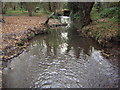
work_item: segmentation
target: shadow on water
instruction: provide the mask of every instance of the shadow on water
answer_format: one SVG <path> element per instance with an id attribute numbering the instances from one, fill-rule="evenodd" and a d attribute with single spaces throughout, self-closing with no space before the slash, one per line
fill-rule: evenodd
<path id="1" fill-rule="evenodd" d="M 51 33 L 45 36 L 38 36 L 36 37 L 30 42 L 29 51 L 23 53 L 19 56 L 13 59 L 11 63 L 7 65 L 12 69 L 6 68 L 4 69 L 3 74 L 3 87 L 11 88 L 9 87 L 21 88 L 19 87 L 27 88 L 31 87 L 32 88 L 96 88 L 100 87 L 102 88 L 106 87 L 107 88 L 111 88 L 118 87 L 118 68 L 110 63 L 108 59 L 104 58 L 101 54 L 99 50 L 100 48 L 97 43 L 92 40 L 88 38 L 82 37 L 78 34 L 77 29 L 75 25 L 71 25 L 70 27 L 63 27 L 55 28 L 51 29 Z"/>

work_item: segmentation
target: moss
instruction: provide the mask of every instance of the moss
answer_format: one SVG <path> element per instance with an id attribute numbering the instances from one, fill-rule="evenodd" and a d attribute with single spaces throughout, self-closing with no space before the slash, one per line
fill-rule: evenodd
<path id="1" fill-rule="evenodd" d="M 35 36 L 35 33 L 31 33 L 30 36 L 33 37 Z"/>
<path id="2" fill-rule="evenodd" d="M 5 16 L 29 16 L 28 11 L 25 11 L 27 10 L 17 8 L 16 10 L 8 9 L 6 12 Z M 37 12 L 33 12 L 33 16 L 41 16 L 43 14 L 49 14 L 50 12 L 42 9 Z"/>
<path id="3" fill-rule="evenodd" d="M 118 24 L 111 21 L 109 21 L 104 18 L 105 19 L 102 18 L 96 21 L 93 21 L 92 24 L 89 25 L 84 27 L 82 30 L 83 32 L 84 33 L 90 37 L 92 37 L 94 39 L 103 46 L 110 47 L 110 45 L 108 43 L 112 41 L 113 41 L 112 37 L 113 39 L 114 37 L 114 41 L 118 41 L 120 37 L 120 29 L 118 29 Z"/>
<path id="4" fill-rule="evenodd" d="M 26 38 L 21 38 L 21 40 L 25 42 L 29 40 Z"/>
<path id="5" fill-rule="evenodd" d="M 99 40 L 100 36 L 101 36 L 99 32 L 96 36 L 96 40 Z"/>
<path id="6" fill-rule="evenodd" d="M 85 28 L 85 27 L 81 30 L 85 31 L 89 30 Z"/>
<path id="7" fill-rule="evenodd" d="M 43 30 L 43 33 L 47 33 L 50 32 L 50 28 L 45 28 L 47 29 Z"/>
<path id="8" fill-rule="evenodd" d="M 28 37 L 26 38 L 31 39 L 35 36 L 35 33 L 33 32 L 31 32 L 27 34 Z"/>
<path id="9" fill-rule="evenodd" d="M 23 46 L 25 44 L 23 43 L 25 42 L 21 41 L 16 44 L 19 46 Z"/>

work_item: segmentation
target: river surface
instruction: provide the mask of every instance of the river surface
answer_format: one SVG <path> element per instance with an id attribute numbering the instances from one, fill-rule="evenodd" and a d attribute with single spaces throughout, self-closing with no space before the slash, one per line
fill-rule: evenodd
<path id="1" fill-rule="evenodd" d="M 70 26 L 55 28 L 51 29 L 51 33 L 47 35 L 41 35 L 36 37 L 31 41 L 27 52 L 24 52 L 16 58 L 12 59 L 11 63 L 7 64 L 7 67 L 4 68 L 3 73 L 3 87 L 10 88 L 114 88 L 118 87 L 118 67 L 112 63 L 111 64 L 110 60 L 105 58 L 100 52 L 100 48 L 98 44 L 94 41 L 88 38 L 82 37 L 82 36 L 78 34 L 77 29 L 74 25 L 68 25 Z"/>

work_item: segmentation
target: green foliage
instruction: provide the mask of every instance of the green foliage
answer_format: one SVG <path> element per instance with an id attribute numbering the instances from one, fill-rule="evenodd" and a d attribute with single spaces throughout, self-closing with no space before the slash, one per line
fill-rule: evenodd
<path id="1" fill-rule="evenodd" d="M 81 18 L 80 14 L 78 13 L 74 13 L 76 14 L 71 15 L 72 18 L 78 20 Z"/>
<path id="2" fill-rule="evenodd" d="M 120 19 L 119 21 L 118 17 L 120 14 L 120 8 L 117 7 L 107 8 L 104 9 L 99 12 L 97 11 L 96 7 L 93 7 L 92 12 L 91 10 L 91 14 L 92 20 L 97 20 L 102 18 L 106 18 L 105 19 L 113 22 L 120 23 Z"/>
<path id="3" fill-rule="evenodd" d="M 97 35 L 96 33 L 96 39 L 97 41 L 100 37 L 101 36 L 99 32 Z"/>
<path id="4" fill-rule="evenodd" d="M 55 19 L 59 18 L 58 17 L 54 15 L 55 16 L 50 17 L 54 19 Z"/>
<path id="5" fill-rule="evenodd" d="M 41 7 L 40 9 L 41 13 L 48 14 L 50 14 L 50 12 L 46 9 Z"/>
<path id="6" fill-rule="evenodd" d="M 28 16 L 29 15 L 28 12 L 29 11 L 27 11 L 23 8 L 17 8 L 16 10 L 10 9 L 7 10 L 5 16 Z M 43 14 L 49 14 L 50 12 L 43 8 L 39 8 L 41 9 L 36 12 L 33 12 L 33 16 L 39 16 Z"/>
<path id="7" fill-rule="evenodd" d="M 5 15 L 8 16 L 18 16 L 22 15 L 27 16 L 28 14 L 28 12 L 23 9 L 18 9 L 16 10 L 11 9 L 7 10 Z"/>
<path id="8" fill-rule="evenodd" d="M 31 33 L 30 36 L 30 37 L 34 37 L 35 35 L 35 33 Z"/>
<path id="9" fill-rule="evenodd" d="M 119 14 L 118 13 L 119 8 L 117 7 L 114 7 L 110 8 L 106 8 L 101 11 L 100 14 L 101 17 L 113 17 L 115 14 L 115 16 Z"/>
<path id="10" fill-rule="evenodd" d="M 49 27 L 47 28 L 42 32 L 46 33 L 50 32 L 50 28 Z"/>
<path id="11" fill-rule="evenodd" d="M 98 12 L 97 13 L 97 9 L 94 7 L 93 6 L 91 13 L 91 18 L 94 20 L 100 19 L 101 18 Z"/>
<path id="12" fill-rule="evenodd" d="M 120 13 L 120 8 L 116 6 L 112 7 L 109 7 L 103 8 L 103 6 L 101 6 L 99 11 L 98 12 L 98 7 L 97 9 L 95 5 L 92 9 L 91 16 L 91 17 L 93 21 L 93 23 L 89 25 L 84 28 L 84 31 L 87 31 L 90 36 L 95 38 L 97 40 L 101 42 L 104 42 L 106 40 L 111 40 L 111 38 L 113 38 L 120 39 L 120 30 L 118 26 L 119 23 L 120 25 L 120 21 L 118 17 L 119 17 Z"/>

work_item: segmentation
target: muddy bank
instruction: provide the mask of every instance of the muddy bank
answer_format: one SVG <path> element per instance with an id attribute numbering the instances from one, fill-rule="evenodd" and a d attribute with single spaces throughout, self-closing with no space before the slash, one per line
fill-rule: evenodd
<path id="1" fill-rule="evenodd" d="M 118 29 L 119 25 L 118 24 L 104 19 L 101 19 L 97 20 L 93 22 L 89 25 L 84 27 L 80 30 L 77 30 L 85 36 L 85 37 L 89 37 L 97 41 L 101 46 L 101 47 L 105 48 L 100 52 L 102 52 L 104 56 L 109 57 L 119 57 L 120 53 L 119 50 L 120 52 L 120 38 L 119 27 Z"/>
<path id="2" fill-rule="evenodd" d="M 41 24 L 46 20 L 47 16 L 48 15 L 40 15 L 42 16 L 37 17 L 39 16 L 28 17 L 30 16 L 3 16 L 5 21 L 5 23 L 0 23 L 2 27 L 2 29 L 0 33 L 2 37 L 2 39 L 0 47 L 0 60 L 6 60 L 18 55 L 19 54 L 23 51 L 24 48 L 28 45 L 28 41 L 33 38 L 36 33 L 41 34 L 39 33 L 43 33 L 43 31 L 44 31 L 46 27 L 43 25 Z"/>
<path id="3" fill-rule="evenodd" d="M 14 57 L 18 56 L 20 54 L 25 50 L 26 50 L 26 48 L 29 44 L 29 40 L 30 40 L 37 35 L 46 34 L 49 32 L 49 28 L 54 27 L 61 26 L 63 25 L 64 27 L 64 24 L 62 24 L 58 21 L 60 20 L 54 19 L 50 19 L 49 24 L 48 22 L 48 26 L 46 26 L 43 24 L 47 18 L 45 15 L 42 19 L 42 15 L 41 17 L 22 17 L 14 16 L 16 17 L 9 16 L 11 17 L 5 17 L 6 23 L 2 24 L 3 28 L 2 26 L 2 45 L 1 43 L 2 48 L 0 48 L 0 60 L 2 60 L 6 61 L 13 58 Z M 17 20 L 14 20 L 12 23 L 12 19 L 15 19 Z"/>
<path id="4" fill-rule="evenodd" d="M 43 25 L 40 26 L 34 27 L 30 27 L 26 30 L 23 31 L 10 33 L 4 34 L 2 36 L 3 41 L 2 42 L 3 45 L 1 46 L 3 47 L 1 51 L 1 59 L 6 61 L 7 60 L 8 60 L 16 56 L 17 56 L 24 51 L 24 50 L 28 44 L 28 41 L 32 39 L 34 37 L 39 34 L 44 34 L 48 33 L 47 29 L 48 28 Z"/>

